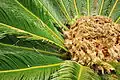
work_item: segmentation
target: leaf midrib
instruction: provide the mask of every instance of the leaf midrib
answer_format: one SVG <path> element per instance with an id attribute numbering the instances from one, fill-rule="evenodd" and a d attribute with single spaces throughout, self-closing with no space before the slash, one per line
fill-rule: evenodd
<path id="1" fill-rule="evenodd" d="M 41 68 L 45 68 L 58 66 L 63 64 L 63 62 L 61 63 L 53 64 L 41 66 L 38 66 L 26 68 L 21 69 L 11 70 L 0 71 L 0 73 L 5 73 L 12 72 L 16 72 L 28 70 L 32 69 Z"/>
<path id="2" fill-rule="evenodd" d="M 6 44 L 0 43 L 0 45 L 6 46 L 14 48 L 27 50 L 34 51 L 38 50 L 36 51 L 38 52 L 42 52 L 40 53 L 45 54 L 54 55 L 60 57 L 64 57 L 64 55 L 52 52 L 45 51 L 38 49 L 34 49 L 25 47 L 17 46 Z"/>
<path id="3" fill-rule="evenodd" d="M 40 40 L 45 40 L 49 42 L 53 43 L 58 46 L 67 51 L 65 47 L 64 49 L 64 46 L 58 44 L 53 41 L 43 37 L 36 35 L 31 33 L 17 28 L 11 26 L 5 25 L 7 24 L 0 23 L 1 24 L 8 27 L 9 28 L 10 28 L 19 32 L 21 32 L 26 33 L 31 35 L 37 39 Z"/>
<path id="4" fill-rule="evenodd" d="M 78 79 L 76 80 L 80 80 L 83 69 L 82 65 L 79 70 Z M 80 66 L 80 65 L 79 64 L 79 66 Z"/>
<path id="5" fill-rule="evenodd" d="M 87 6 L 88 12 L 88 16 L 90 16 L 90 2 L 91 1 L 87 0 Z"/>
<path id="6" fill-rule="evenodd" d="M 99 11 L 99 15 L 101 15 L 102 9 L 103 9 L 104 1 L 105 0 L 102 0 L 101 6 Z"/>
<path id="7" fill-rule="evenodd" d="M 45 23 L 39 18 L 27 9 L 19 2 L 16 0 L 15 0 L 16 2 L 16 4 L 17 2 L 19 6 L 20 5 L 23 9 L 29 13 L 41 22 L 43 26 L 45 26 L 53 35 L 63 43 L 63 41 L 64 40 L 60 39 L 61 38 L 57 36 Z"/>
<path id="8" fill-rule="evenodd" d="M 114 11 L 114 7 L 115 8 L 118 1 L 119 0 L 116 0 L 110 12 L 108 17 L 110 17 L 112 13 Z"/>
<path id="9" fill-rule="evenodd" d="M 68 21 L 72 20 L 71 19 L 68 13 L 67 12 L 65 7 L 62 1 L 63 0 L 61 0 L 62 6 L 62 8 L 58 2 L 58 0 L 55 0 L 58 5 L 60 8 L 62 12 Z"/>
<path id="10" fill-rule="evenodd" d="M 63 23 L 55 19 L 55 18 L 50 12 L 49 10 L 48 12 L 48 10 L 40 0 L 39 0 L 39 4 L 40 2 L 41 6 L 42 4 L 45 9 L 53 19 L 57 24 L 58 22 L 59 27 L 63 27 L 65 30 L 69 30 Z"/>
<path id="11" fill-rule="evenodd" d="M 79 15 L 77 5 L 76 0 L 74 0 L 74 6 L 76 11 L 77 17 Z"/>
<path id="12" fill-rule="evenodd" d="M 120 19 L 120 17 L 118 17 L 118 19 L 114 22 L 117 23 Z"/>

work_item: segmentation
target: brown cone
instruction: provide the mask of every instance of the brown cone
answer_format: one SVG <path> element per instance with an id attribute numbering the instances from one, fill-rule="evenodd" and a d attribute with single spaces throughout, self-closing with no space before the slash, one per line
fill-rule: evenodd
<path id="1" fill-rule="evenodd" d="M 109 18 L 101 16 L 84 16 L 79 19 L 78 19 L 74 25 L 72 25 L 68 31 L 64 31 L 64 35 L 66 36 L 65 41 L 65 45 L 68 49 L 70 53 L 72 58 L 71 59 L 81 64 L 85 65 L 90 66 L 94 64 L 96 64 L 101 61 L 117 61 L 118 58 L 120 58 L 120 25 L 115 23 Z"/>

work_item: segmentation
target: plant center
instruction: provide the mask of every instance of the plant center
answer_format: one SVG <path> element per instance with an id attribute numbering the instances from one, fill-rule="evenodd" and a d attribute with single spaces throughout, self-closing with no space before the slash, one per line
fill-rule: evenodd
<path id="1" fill-rule="evenodd" d="M 93 66 L 94 64 L 98 64 L 103 61 L 104 62 L 110 61 L 114 61 L 118 62 L 120 58 L 120 24 L 117 24 L 112 21 L 112 19 L 106 17 L 100 16 L 84 16 L 80 18 L 70 27 L 71 28 L 67 31 L 64 31 L 65 39 L 65 45 L 68 49 L 70 53 L 71 57 L 71 59 L 83 65 L 89 66 Z"/>

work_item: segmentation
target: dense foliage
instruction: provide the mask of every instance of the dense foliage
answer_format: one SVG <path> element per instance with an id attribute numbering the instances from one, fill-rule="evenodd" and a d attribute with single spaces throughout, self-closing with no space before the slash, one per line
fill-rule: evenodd
<path id="1" fill-rule="evenodd" d="M 98 74 L 88 67 L 82 65 L 70 60 L 66 60 L 70 58 L 69 57 L 66 53 L 68 53 L 68 49 L 64 46 L 64 36 L 62 32 L 62 31 L 69 30 L 69 28 L 68 27 L 72 25 L 76 20 L 82 16 L 89 16 L 98 15 L 107 16 L 112 19 L 115 23 L 120 23 L 120 0 L 0 0 L 0 80 L 120 80 L 120 63 L 111 62 L 108 64 L 110 64 L 115 68 L 115 72 L 110 74 L 100 75 Z"/>

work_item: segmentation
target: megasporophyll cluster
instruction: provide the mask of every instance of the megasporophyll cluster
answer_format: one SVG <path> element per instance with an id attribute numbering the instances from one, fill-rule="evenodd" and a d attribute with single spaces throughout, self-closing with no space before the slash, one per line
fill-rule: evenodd
<path id="1" fill-rule="evenodd" d="M 98 69 L 99 68 L 103 67 L 101 68 L 107 69 L 107 67 L 111 67 L 107 64 L 103 62 L 112 61 L 116 61 L 117 63 L 120 59 L 120 24 L 117 24 L 112 21 L 112 19 L 106 17 L 100 16 L 82 16 L 81 18 L 77 19 L 77 21 L 72 25 L 68 31 L 64 31 L 65 39 L 65 45 L 68 49 L 71 56 L 71 59 L 83 65 L 89 66 L 98 65 Z M 109 70 L 108 71 L 109 73 Z"/>

